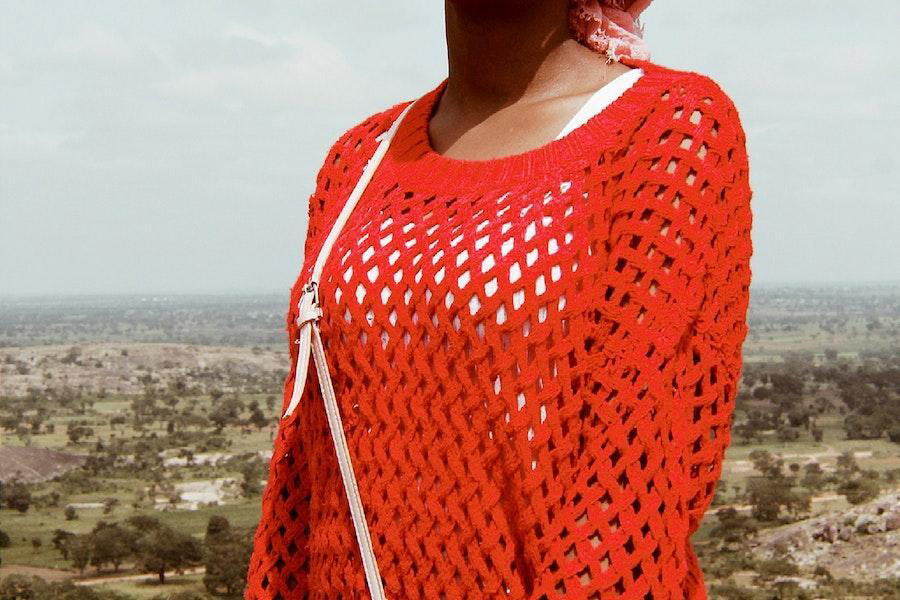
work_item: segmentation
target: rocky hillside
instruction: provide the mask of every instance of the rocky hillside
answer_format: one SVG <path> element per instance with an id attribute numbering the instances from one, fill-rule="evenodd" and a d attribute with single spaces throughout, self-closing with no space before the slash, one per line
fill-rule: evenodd
<path id="1" fill-rule="evenodd" d="M 48 480 L 63 474 L 82 465 L 86 461 L 86 456 L 60 452 L 44 448 L 0 446 L 0 483 L 16 480 L 26 483 L 34 483 Z"/>
<path id="2" fill-rule="evenodd" d="M 166 385 L 180 379 L 186 383 L 218 385 L 224 388 L 240 388 L 255 382 L 266 383 L 279 382 L 289 367 L 288 350 L 284 345 L 265 347 L 223 346 L 141 343 L 93 343 L 61 346 L 38 346 L 0 351 L 0 396 L 23 396 L 32 388 L 42 389 L 67 387 L 89 393 L 140 394 L 147 383 Z"/>
<path id="3" fill-rule="evenodd" d="M 900 577 L 900 490 L 881 495 L 875 500 L 844 510 L 832 511 L 807 520 L 763 531 L 752 544 L 759 556 L 770 558 L 786 554 L 804 571 L 811 573 L 817 566 L 825 568 L 835 577 L 844 577 L 860 581 L 878 577 Z"/>

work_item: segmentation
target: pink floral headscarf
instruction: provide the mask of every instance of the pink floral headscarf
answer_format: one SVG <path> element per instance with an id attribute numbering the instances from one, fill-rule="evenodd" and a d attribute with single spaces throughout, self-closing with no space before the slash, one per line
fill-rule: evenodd
<path id="1" fill-rule="evenodd" d="M 592 49 L 607 56 L 610 61 L 617 61 L 623 56 L 646 60 L 650 58 L 649 50 L 643 40 L 643 26 L 639 20 L 640 14 L 648 7 L 652 0 L 569 0 L 569 25 L 577 40 Z"/>

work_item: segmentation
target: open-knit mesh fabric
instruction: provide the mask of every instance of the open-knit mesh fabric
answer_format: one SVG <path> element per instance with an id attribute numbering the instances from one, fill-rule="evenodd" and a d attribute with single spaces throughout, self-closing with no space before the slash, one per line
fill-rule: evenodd
<path id="1" fill-rule="evenodd" d="M 428 144 L 427 123 L 442 83 L 408 114 L 383 161 L 330 253 L 319 288 L 324 315 L 319 324 L 387 598 L 674 599 L 707 597 L 690 540 L 714 494 L 726 447 L 740 374 L 750 276 L 751 195 L 744 133 L 733 102 L 710 77 L 632 59 L 646 74 L 608 108 L 568 136 L 530 153 L 488 161 L 456 161 L 435 153 Z M 249 571 L 246 599 L 369 598 L 365 577 L 316 375 L 312 368 L 298 410 L 280 423 Z M 407 102 L 371 116 L 347 131 L 331 148 L 310 199 L 305 262 L 293 291 L 287 322 L 290 341 L 296 340 L 296 304 L 321 244 L 381 137 Z M 291 343 L 292 371 L 285 382 L 285 407 L 292 388 L 298 352 Z"/>

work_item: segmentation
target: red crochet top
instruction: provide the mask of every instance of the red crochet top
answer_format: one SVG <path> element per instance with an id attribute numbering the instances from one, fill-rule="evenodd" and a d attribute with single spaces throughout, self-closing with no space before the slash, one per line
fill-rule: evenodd
<path id="1" fill-rule="evenodd" d="M 481 162 L 447 158 L 433 150 L 426 127 L 447 80 L 428 92 L 404 119 L 385 157 L 330 253 L 318 288 L 324 315 L 319 323 L 377 560 L 388 599 L 706 599 L 702 576 L 690 540 L 714 494 L 726 447 L 741 370 L 751 272 L 751 193 L 744 133 L 734 103 L 710 77 L 637 59 L 621 59 L 646 73 L 604 110 L 566 136 L 521 154 Z M 365 575 L 314 368 L 298 409 L 280 423 L 249 569 L 246 599 L 368 598 Z M 321 245 L 380 138 L 409 101 L 403 101 L 353 126 L 331 147 L 310 200 L 304 264 L 293 291 L 286 327 L 292 343 L 296 336 L 296 304 Z M 284 408 L 290 398 L 298 353 L 291 343 L 292 369 L 285 383 Z"/>

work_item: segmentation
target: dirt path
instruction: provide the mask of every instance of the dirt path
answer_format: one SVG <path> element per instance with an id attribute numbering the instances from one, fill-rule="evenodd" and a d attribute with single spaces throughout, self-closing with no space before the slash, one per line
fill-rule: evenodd
<path id="1" fill-rule="evenodd" d="M 0 569 L 0 579 L 12 574 L 38 577 L 47 581 L 59 581 L 72 578 L 76 573 L 64 570 L 13 564 L 4 564 Z"/>
<path id="2" fill-rule="evenodd" d="M 752 505 L 744 504 L 740 505 L 736 504 L 724 504 L 726 505 L 711 506 L 709 510 L 710 513 L 714 512 L 719 509 L 726 508 L 732 508 L 739 512 L 744 512 L 752 510 Z M 843 496 L 838 494 L 824 494 L 826 495 L 815 496 L 811 498 L 811 503 L 813 504 L 830 501 L 838 500 L 843 498 Z"/>
<path id="3" fill-rule="evenodd" d="M 74 581 L 75 585 L 89 586 L 110 583 L 117 583 L 131 581 L 136 581 L 146 579 L 158 579 L 158 575 L 154 573 L 142 573 L 140 574 L 93 577 Z M 166 579 L 183 575 L 201 574 L 205 572 L 205 567 L 195 567 L 197 568 L 186 569 L 180 574 L 174 571 L 166 572 L 165 575 Z"/>
<path id="4" fill-rule="evenodd" d="M 131 581 L 137 581 L 145 579 L 158 579 L 158 575 L 154 573 L 146 573 L 96 576 L 79 579 L 76 571 L 12 564 L 0 566 L 0 579 L 13 574 L 29 576 L 35 576 L 50 582 L 66 580 L 72 580 L 75 585 L 88 586 Z M 165 575 L 167 579 L 181 575 L 205 574 L 205 567 L 196 567 L 194 568 L 186 569 L 180 574 L 173 571 L 167 571 Z"/>

